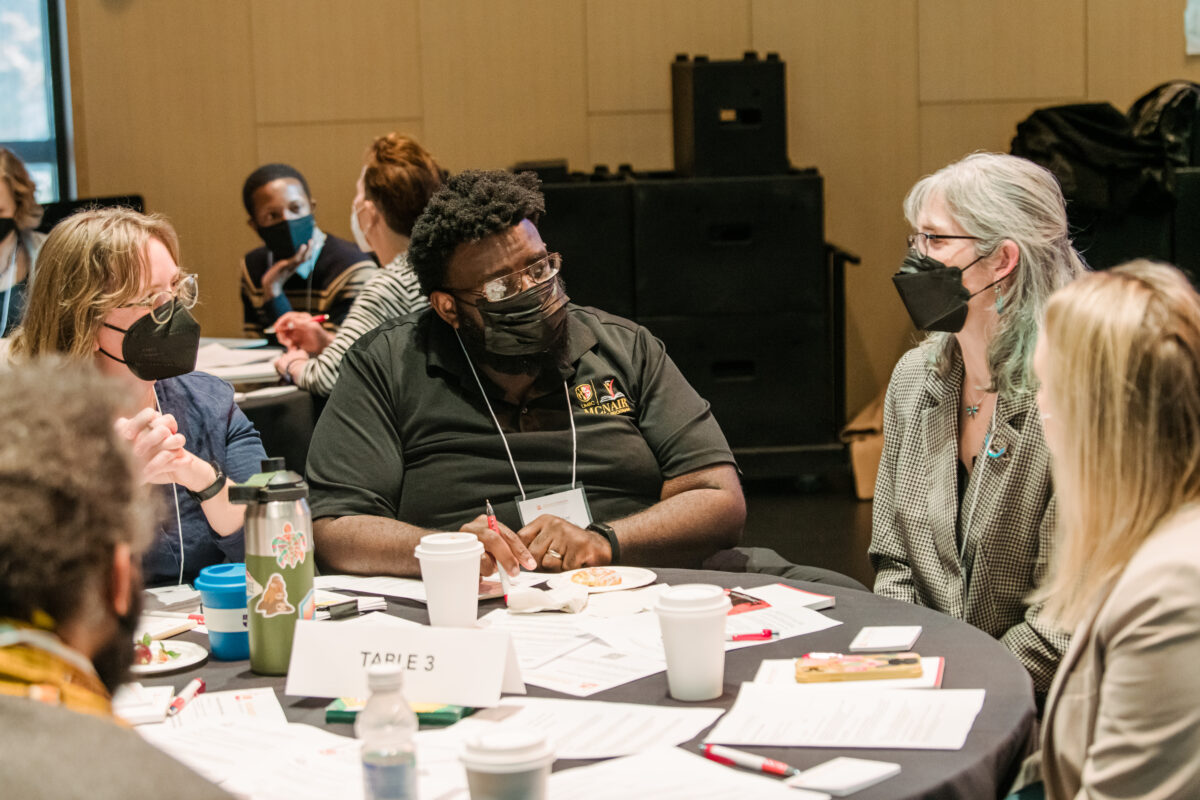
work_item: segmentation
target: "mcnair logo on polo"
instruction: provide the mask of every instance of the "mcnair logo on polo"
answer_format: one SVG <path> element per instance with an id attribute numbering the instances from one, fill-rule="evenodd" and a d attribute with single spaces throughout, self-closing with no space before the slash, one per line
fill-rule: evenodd
<path id="1" fill-rule="evenodd" d="M 622 414 L 631 414 L 634 410 L 626 395 L 620 391 L 615 377 L 611 377 L 600 382 L 603 387 L 604 393 L 597 397 L 593 382 L 579 384 L 574 387 L 574 391 L 580 402 L 580 409 L 586 413 L 611 415 Z"/>

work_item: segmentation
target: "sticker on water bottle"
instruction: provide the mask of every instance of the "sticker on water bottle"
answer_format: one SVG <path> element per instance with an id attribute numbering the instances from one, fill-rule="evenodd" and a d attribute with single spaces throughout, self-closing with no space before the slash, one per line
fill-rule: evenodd
<path id="1" fill-rule="evenodd" d="M 255 607 L 256 612 L 267 618 L 283 614 L 292 614 L 296 609 L 288 603 L 287 587 L 281 573 L 273 573 L 270 578 L 260 600 Z"/>
<path id="2" fill-rule="evenodd" d="M 276 562 L 281 569 L 291 568 L 304 562 L 307 550 L 307 537 L 303 531 L 296 530 L 290 522 L 285 522 L 281 532 L 272 539 L 271 546 L 275 556 Z"/>
<path id="3" fill-rule="evenodd" d="M 248 602 L 262 593 L 263 589 L 262 585 L 258 583 L 250 572 L 247 569 L 246 580 L 246 596 Z"/>
<path id="4" fill-rule="evenodd" d="M 316 604 L 316 588 L 309 591 L 300 604 L 300 609 L 299 618 L 307 620 L 311 620 L 315 618 Z"/>

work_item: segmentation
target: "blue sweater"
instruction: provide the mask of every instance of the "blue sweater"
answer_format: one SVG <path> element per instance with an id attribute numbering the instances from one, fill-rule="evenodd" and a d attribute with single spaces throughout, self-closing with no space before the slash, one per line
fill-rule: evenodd
<path id="1" fill-rule="evenodd" d="M 219 463 L 228 477 L 237 482 L 243 482 L 260 470 L 265 453 L 259 434 L 234 402 L 233 389 L 228 383 L 205 373 L 193 372 L 182 376 L 158 381 L 155 386 L 162 413 L 173 415 L 186 440 L 185 449 L 202 459 Z M 242 529 L 227 537 L 221 537 L 211 528 L 201 507 L 182 486 L 168 484 L 157 487 L 160 498 L 160 523 L 155 539 L 143 557 L 144 582 L 148 586 L 173 584 L 179 581 L 180 561 L 180 535 L 176 515 L 176 499 L 182 527 L 184 582 L 191 582 L 202 568 L 211 564 L 244 561 L 244 539 Z"/>

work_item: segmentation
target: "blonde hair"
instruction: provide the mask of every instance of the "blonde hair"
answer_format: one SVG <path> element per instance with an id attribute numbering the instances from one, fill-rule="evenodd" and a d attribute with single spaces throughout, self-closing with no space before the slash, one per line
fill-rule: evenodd
<path id="1" fill-rule="evenodd" d="M 1065 203 L 1058 181 L 1051 172 L 1025 159 L 1009 155 L 981 152 L 970 155 L 917 181 L 904 200 L 904 213 L 915 230 L 918 215 L 933 197 L 939 197 L 965 233 L 977 237 L 974 246 L 976 256 L 988 256 L 1007 240 L 1018 245 L 1018 264 L 999 287 L 1004 299 L 997 327 L 988 346 L 987 357 L 992 389 L 1005 394 L 1034 391 L 1032 360 L 1038 326 L 1047 299 L 1056 290 L 1087 270 L 1085 263 L 1070 241 Z M 932 333 L 924 340 L 932 361 L 943 377 L 949 372 L 958 343 L 953 334 Z"/>
<path id="2" fill-rule="evenodd" d="M 6 183 L 14 198 L 16 207 L 14 221 L 18 229 L 29 230 L 37 227 L 43 216 L 43 209 L 35 200 L 36 187 L 20 158 L 6 148 L 0 147 L 0 179 Z"/>
<path id="3" fill-rule="evenodd" d="M 49 353 L 61 353 L 73 358 L 90 358 L 101 322 L 108 313 L 119 306 L 139 299 L 149 272 L 146 249 L 150 239 L 158 239 L 179 262 L 178 237 L 170 224 L 163 216 L 142 214 L 122 207 L 84 210 L 58 223 L 47 238 L 41 250 L 29 293 L 23 324 L 14 335 L 10 349 L 15 357 L 31 357 Z"/>
<path id="4" fill-rule="evenodd" d="M 1138 260 L 1109 271 L 1088 275 L 1056 293 L 1047 306 L 1042 334 L 1044 338 L 1043 391 L 1052 411 L 1053 473 L 1059 505 L 1060 534 L 1048 582 L 1034 595 L 1065 628 L 1077 624 L 1158 526 L 1185 503 L 1200 497 L 1200 298 L 1183 275 L 1171 266 Z"/>

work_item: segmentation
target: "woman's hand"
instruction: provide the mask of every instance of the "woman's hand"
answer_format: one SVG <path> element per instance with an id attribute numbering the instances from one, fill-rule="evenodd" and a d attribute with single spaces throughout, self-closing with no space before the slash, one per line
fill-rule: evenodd
<path id="1" fill-rule="evenodd" d="M 274 366 L 277 372 L 289 382 L 295 383 L 296 377 L 296 371 L 292 369 L 293 365 L 298 362 L 303 370 L 303 364 L 308 360 L 309 356 L 304 350 L 298 349 L 291 349 L 275 359 Z"/>
<path id="2" fill-rule="evenodd" d="M 315 321 L 312 315 L 305 312 L 289 311 L 280 316 L 274 323 L 275 335 L 280 343 L 289 350 L 300 349 L 311 355 L 316 355 L 323 351 L 333 339 L 333 335 L 326 330 L 321 323 Z"/>
<path id="3" fill-rule="evenodd" d="M 152 408 L 146 408 L 133 417 L 118 419 L 114 426 L 118 434 L 132 443 L 133 452 L 143 465 L 142 476 L 145 482 L 155 484 L 177 483 L 189 490 L 197 492 L 207 488 L 215 478 L 215 472 L 210 464 L 198 458 L 185 449 L 186 439 L 178 430 L 177 422 L 171 414 L 161 414 Z"/>

